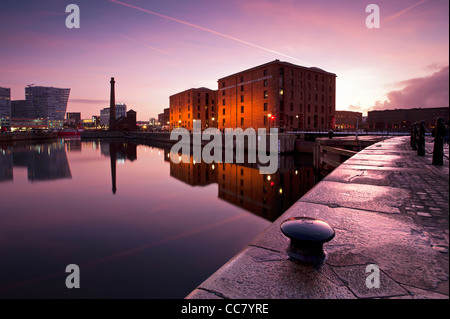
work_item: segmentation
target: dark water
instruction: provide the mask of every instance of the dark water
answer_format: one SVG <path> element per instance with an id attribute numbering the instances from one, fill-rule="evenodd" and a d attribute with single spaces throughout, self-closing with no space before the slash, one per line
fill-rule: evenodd
<path id="1" fill-rule="evenodd" d="M 249 165 L 191 163 L 172 164 L 169 160 L 171 150 L 122 141 L 85 141 L 67 139 L 43 143 L 23 143 L 0 146 L 0 298 L 183 298 L 237 253 L 313 186 L 314 180 L 311 157 L 284 156 L 279 158 L 279 168 L 277 174 L 261 175 L 257 167 Z M 68 275 L 65 270 L 68 264 L 77 264 L 80 270 L 80 289 L 67 289 L 65 282 Z"/>

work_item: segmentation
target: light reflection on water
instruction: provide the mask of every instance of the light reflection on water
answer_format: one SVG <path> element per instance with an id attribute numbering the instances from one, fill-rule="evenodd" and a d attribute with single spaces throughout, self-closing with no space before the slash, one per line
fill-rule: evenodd
<path id="1" fill-rule="evenodd" d="M 314 180 L 311 157 L 281 156 L 278 173 L 262 176 L 256 166 L 218 163 L 189 163 L 171 164 L 169 149 L 140 145 L 122 140 L 82 141 L 71 138 L 52 142 L 22 143 L 0 147 L 0 298 L 183 298 L 238 252 L 314 185 Z M 65 285 L 65 267 L 69 264 L 78 264 L 81 272 L 81 288 L 68 290 Z"/>

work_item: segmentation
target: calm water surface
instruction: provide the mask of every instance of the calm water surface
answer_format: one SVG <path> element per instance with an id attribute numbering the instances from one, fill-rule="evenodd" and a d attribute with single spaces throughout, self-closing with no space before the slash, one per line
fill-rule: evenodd
<path id="1" fill-rule="evenodd" d="M 243 248 L 308 190 L 314 185 L 314 178 L 310 157 L 281 156 L 278 173 L 270 175 L 260 175 L 257 167 L 249 165 L 190 163 L 173 164 L 169 160 L 169 150 L 120 140 L 102 140 L 84 142 L 74 139 L 64 139 L 52 142 L 31 142 L 0 146 L 0 298 L 183 298 Z M 80 289 L 68 289 L 65 284 L 66 276 L 65 269 L 68 264 L 77 264 L 80 268 Z"/>

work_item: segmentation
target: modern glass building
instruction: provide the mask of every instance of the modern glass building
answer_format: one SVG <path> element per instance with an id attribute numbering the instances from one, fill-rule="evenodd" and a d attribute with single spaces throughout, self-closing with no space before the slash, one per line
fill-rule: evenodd
<path id="1" fill-rule="evenodd" d="M 101 109 L 100 112 L 100 125 L 105 126 L 109 126 L 110 116 L 110 109 L 108 106 L 107 108 Z M 115 114 L 116 120 L 120 119 L 122 117 L 126 117 L 127 107 L 125 103 L 116 103 L 115 108 Z"/>
<path id="2" fill-rule="evenodd" d="M 10 88 L 4 88 L 0 87 L 0 126 L 8 126 L 11 115 L 11 103 L 10 92 Z"/>
<path id="3" fill-rule="evenodd" d="M 60 121 L 64 120 L 67 108 L 70 93 L 70 89 L 49 87 L 35 86 L 30 85 L 25 88 L 25 95 L 28 114 L 27 118 L 36 118 Z"/>

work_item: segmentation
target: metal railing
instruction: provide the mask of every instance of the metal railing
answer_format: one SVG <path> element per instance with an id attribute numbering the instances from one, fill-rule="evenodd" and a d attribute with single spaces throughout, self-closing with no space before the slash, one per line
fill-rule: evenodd
<path id="1" fill-rule="evenodd" d="M 417 151 L 417 156 L 425 156 L 426 152 L 426 143 L 434 143 L 433 147 L 432 158 L 432 165 L 443 165 L 444 158 L 445 156 L 448 160 L 448 156 L 444 154 L 444 145 L 448 146 L 449 140 L 449 133 L 448 122 L 447 125 L 442 117 L 438 117 L 432 135 L 434 139 L 428 141 L 425 137 L 426 134 L 425 129 L 425 121 L 417 122 L 413 123 L 411 130 L 410 141 L 410 145 L 413 150 Z"/>

